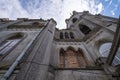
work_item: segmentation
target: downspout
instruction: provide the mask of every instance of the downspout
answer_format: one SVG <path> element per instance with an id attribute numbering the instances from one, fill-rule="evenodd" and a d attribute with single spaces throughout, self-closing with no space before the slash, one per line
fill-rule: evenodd
<path id="1" fill-rule="evenodd" d="M 40 31 L 38 35 L 35 35 L 37 36 L 32 39 L 32 40 L 22 52 L 17 58 L 13 64 L 12 64 L 8 70 L 4 75 L 1 80 L 7 80 L 10 76 L 16 67 L 19 63 L 21 59 L 22 59 L 26 52 L 30 47 L 32 44 L 41 33 L 42 31 L 43 33 L 43 31 L 46 27 L 48 25 L 49 21 L 48 21 L 44 28 Z"/>

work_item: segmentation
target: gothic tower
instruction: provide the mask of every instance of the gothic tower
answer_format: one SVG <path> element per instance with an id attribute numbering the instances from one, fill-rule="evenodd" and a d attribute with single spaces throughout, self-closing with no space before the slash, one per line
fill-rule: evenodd
<path id="1" fill-rule="evenodd" d="M 97 15 L 93 15 L 88 12 L 89 11 L 79 12 L 73 11 L 73 12 L 72 16 L 68 19 L 65 20 L 67 27 L 68 28 L 60 30 L 54 27 L 58 24 L 52 19 L 47 20 L 39 19 L 18 18 L 17 20 L 10 20 L 6 18 L 0 19 L 0 79 L 5 80 L 119 80 L 120 78 L 120 50 L 119 46 L 120 42 L 120 28 L 119 24 L 118 24 L 118 19 L 105 16 L 99 14 Z"/>

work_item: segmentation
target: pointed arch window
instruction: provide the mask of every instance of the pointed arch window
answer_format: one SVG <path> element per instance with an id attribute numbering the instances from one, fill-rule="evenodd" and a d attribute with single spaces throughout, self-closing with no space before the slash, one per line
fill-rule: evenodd
<path id="1" fill-rule="evenodd" d="M 86 35 L 92 30 L 87 26 L 82 24 L 79 24 L 79 27 L 80 31 Z"/>
<path id="2" fill-rule="evenodd" d="M 79 65 L 79 61 L 78 63 L 76 52 L 74 48 L 70 46 L 69 46 L 66 51 L 65 55 L 66 59 L 66 64 L 65 64 L 67 68 L 79 68 L 80 66 Z"/>
<path id="3" fill-rule="evenodd" d="M 63 32 L 60 32 L 60 39 L 64 39 L 63 34 Z"/>
<path id="4" fill-rule="evenodd" d="M 65 39 L 69 39 L 69 35 L 68 32 L 65 32 Z"/>
<path id="5" fill-rule="evenodd" d="M 70 38 L 73 39 L 74 39 L 74 35 L 73 32 L 70 32 Z"/>
<path id="6" fill-rule="evenodd" d="M 65 67 L 65 53 L 64 55 L 65 52 L 63 48 L 61 48 L 60 51 L 60 67 L 63 68 Z"/>
<path id="7" fill-rule="evenodd" d="M 77 57 L 80 63 L 79 65 L 81 66 L 79 67 L 83 67 L 87 66 L 87 62 L 83 54 L 83 51 L 79 48 L 77 52 L 77 54 L 78 52 Z"/>
<path id="8" fill-rule="evenodd" d="M 0 55 L 2 55 L 8 52 L 21 40 L 22 36 L 23 35 L 18 34 L 16 35 L 11 37 L 4 41 L 0 44 Z"/>
<path id="9" fill-rule="evenodd" d="M 79 48 L 77 52 L 73 47 L 69 46 L 66 51 L 64 49 L 60 49 L 60 68 L 83 68 L 87 65 L 86 60 L 81 49 L 80 50 Z"/>

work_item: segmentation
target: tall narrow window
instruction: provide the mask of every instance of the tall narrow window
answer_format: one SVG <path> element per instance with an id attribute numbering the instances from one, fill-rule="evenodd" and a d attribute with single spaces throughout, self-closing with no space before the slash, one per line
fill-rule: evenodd
<path id="1" fill-rule="evenodd" d="M 12 37 L 4 41 L 0 44 L 0 55 L 2 55 L 6 53 L 12 49 L 21 39 L 21 37 L 18 33 L 18 35 Z"/>
<path id="2" fill-rule="evenodd" d="M 86 61 L 86 60 L 83 54 L 83 51 L 79 48 L 77 52 L 78 52 L 77 57 L 79 61 L 80 65 L 80 67 L 84 68 L 87 64 Z"/>
<path id="3" fill-rule="evenodd" d="M 60 67 L 63 68 L 65 67 L 65 53 L 64 55 L 65 52 L 63 48 L 61 48 L 60 51 Z"/>
<path id="4" fill-rule="evenodd" d="M 64 39 L 63 34 L 63 32 L 60 32 L 60 39 Z"/>
<path id="5" fill-rule="evenodd" d="M 70 32 L 70 38 L 73 39 L 74 39 L 74 37 L 73 32 Z"/>
<path id="6" fill-rule="evenodd" d="M 69 37 L 68 32 L 65 32 L 65 39 L 69 39 Z"/>
<path id="7" fill-rule="evenodd" d="M 82 30 L 82 34 L 83 32 L 86 36 L 91 30 L 91 29 L 85 25 L 79 24 L 79 28 L 81 32 Z"/>
<path id="8" fill-rule="evenodd" d="M 76 51 L 73 47 L 69 46 L 65 52 L 62 48 L 60 51 L 60 67 L 63 68 L 83 68 L 87 65 L 85 57 L 83 56 L 83 52 L 80 50 Z"/>
<path id="9" fill-rule="evenodd" d="M 99 51 L 103 57 L 108 57 L 112 43 L 108 42 L 110 43 L 105 43 L 100 46 Z M 113 61 L 112 65 L 116 65 L 120 64 L 120 46 Z"/>

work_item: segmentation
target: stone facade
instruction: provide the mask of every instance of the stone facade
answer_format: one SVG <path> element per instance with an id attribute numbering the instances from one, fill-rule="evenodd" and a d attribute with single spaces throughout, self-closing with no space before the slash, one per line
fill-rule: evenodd
<path id="1" fill-rule="evenodd" d="M 106 60 L 110 61 L 109 60 L 105 55 L 108 51 L 104 53 L 101 52 L 107 49 L 104 46 L 101 50 L 101 45 L 108 43 L 113 43 L 114 35 L 116 31 L 118 20 L 118 19 L 105 16 L 99 14 L 97 15 L 93 15 L 86 11 L 82 12 L 77 12 L 73 11 L 73 15 L 68 19 L 65 20 L 67 25 L 67 29 L 64 29 L 60 30 L 54 27 L 58 24 L 52 19 L 47 20 L 39 19 L 35 19 L 19 18 L 16 20 L 10 20 L 6 18 L 2 19 L 0 19 L 0 79 L 5 80 L 119 80 L 120 70 L 119 64 L 120 62 L 109 65 Z M 119 61 L 120 57 L 117 53 L 118 56 L 117 61 Z"/>

